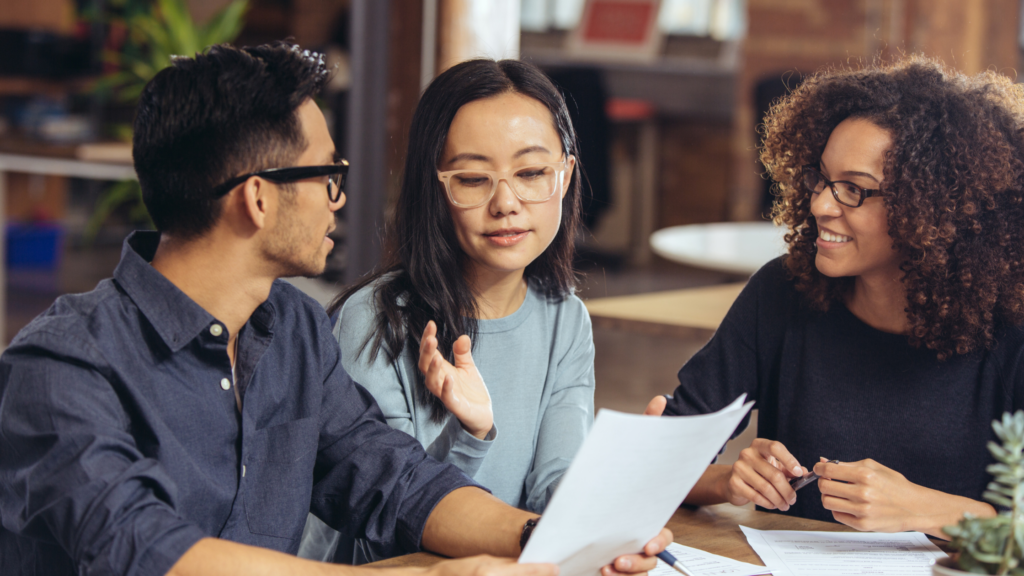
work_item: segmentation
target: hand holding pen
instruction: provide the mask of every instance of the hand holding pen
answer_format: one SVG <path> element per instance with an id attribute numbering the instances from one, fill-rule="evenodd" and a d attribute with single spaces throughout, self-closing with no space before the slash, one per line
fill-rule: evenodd
<path id="1" fill-rule="evenodd" d="M 821 476 L 816 472 L 812 471 L 811 473 L 799 478 L 795 478 L 790 481 L 790 483 L 794 491 L 796 491 L 818 480 Z M 828 460 L 822 457 L 822 461 L 834 464 L 838 464 L 838 460 Z"/>
<path id="2" fill-rule="evenodd" d="M 743 505 L 750 501 L 766 509 L 777 509 L 785 511 L 796 501 L 796 493 L 790 484 L 791 479 L 804 477 L 809 473 L 786 448 L 781 442 L 761 438 L 757 438 L 752 442 L 751 446 L 741 451 L 739 459 L 730 467 L 724 467 L 727 471 L 719 481 L 722 493 L 722 499 L 736 505 Z"/>
<path id="3" fill-rule="evenodd" d="M 692 572 L 687 569 L 682 563 L 669 552 L 666 550 L 657 554 L 656 556 L 672 568 L 685 576 L 695 576 Z"/>

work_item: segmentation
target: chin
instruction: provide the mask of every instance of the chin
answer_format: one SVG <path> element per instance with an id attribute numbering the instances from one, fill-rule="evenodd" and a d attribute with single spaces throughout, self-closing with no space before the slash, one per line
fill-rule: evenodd
<path id="1" fill-rule="evenodd" d="M 823 258 L 820 255 L 815 258 L 815 268 L 822 274 L 831 278 L 837 278 L 851 275 L 839 264 Z"/>

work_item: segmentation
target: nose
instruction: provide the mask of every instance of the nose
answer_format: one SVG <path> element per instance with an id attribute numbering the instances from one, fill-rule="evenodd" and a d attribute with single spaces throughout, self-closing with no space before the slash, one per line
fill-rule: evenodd
<path id="1" fill-rule="evenodd" d="M 842 207 L 834 197 L 830 188 L 826 187 L 823 191 L 816 194 L 812 194 L 811 203 L 811 212 L 816 218 L 827 217 L 837 217 L 842 216 L 843 212 Z"/>
<path id="2" fill-rule="evenodd" d="M 520 208 L 520 201 L 513 191 L 509 182 L 504 179 L 500 179 L 497 184 L 496 190 L 489 204 L 490 213 L 495 217 L 505 215 L 517 213 Z"/>

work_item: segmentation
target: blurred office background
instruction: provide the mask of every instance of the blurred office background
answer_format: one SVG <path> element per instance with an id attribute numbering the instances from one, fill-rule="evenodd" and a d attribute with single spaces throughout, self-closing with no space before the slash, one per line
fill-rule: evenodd
<path id="1" fill-rule="evenodd" d="M 373 267 L 380 258 L 380 226 L 399 185 L 408 125 L 421 90 L 438 72 L 470 57 L 521 58 L 544 68 L 566 93 L 583 146 L 581 160 L 590 183 L 586 234 L 579 238 L 583 298 L 592 299 L 743 281 L 748 272 L 710 259 L 663 258 L 652 251 L 650 238 L 659 229 L 706 223 L 763 221 L 771 199 L 756 158 L 757 123 L 772 102 L 816 69 L 921 51 L 969 73 L 991 68 L 1015 77 L 1021 62 L 1021 0 L 661 0 L 492 0 L 249 0 L 244 6 L 223 0 L 0 0 L 0 188 L 5 252 L 2 317 L 4 343 L 62 293 L 86 291 L 113 272 L 124 236 L 149 222 L 130 177 L 130 124 L 139 81 L 159 66 L 160 51 L 178 53 L 167 37 L 232 38 L 238 46 L 289 38 L 306 48 L 324 51 L 337 73 L 321 99 L 340 152 L 352 162 L 348 193 L 327 273 L 321 279 L 298 282 L 322 301 Z M 598 405 L 639 411 L 654 393 L 670 391 L 676 369 L 708 338 L 709 330 L 677 330 L 594 320 L 598 352 Z M 740 254 L 756 250 L 760 241 L 729 239 Z"/>

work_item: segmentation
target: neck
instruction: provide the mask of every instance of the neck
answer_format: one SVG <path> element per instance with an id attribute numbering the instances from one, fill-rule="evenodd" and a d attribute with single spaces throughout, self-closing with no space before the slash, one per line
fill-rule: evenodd
<path id="1" fill-rule="evenodd" d="M 518 310 L 526 297 L 527 287 L 524 277 L 524 270 L 518 270 L 510 273 L 506 272 L 499 273 L 479 272 L 471 273 L 469 283 L 477 304 L 477 319 L 494 319 L 506 317 Z"/>
<path id="2" fill-rule="evenodd" d="M 907 306 L 906 291 L 900 279 L 901 272 L 897 270 L 868 276 L 856 276 L 853 289 L 846 300 L 847 308 L 861 320 L 870 326 L 882 331 L 897 334 L 906 334 L 910 328 L 905 310 Z"/>
<path id="3" fill-rule="evenodd" d="M 181 241 L 163 234 L 151 265 L 190 298 L 224 325 L 230 334 L 227 349 L 230 360 L 234 362 L 235 341 L 239 332 L 259 305 L 266 301 L 275 277 L 251 265 L 252 260 L 246 245 L 214 230 L 195 240 Z"/>

